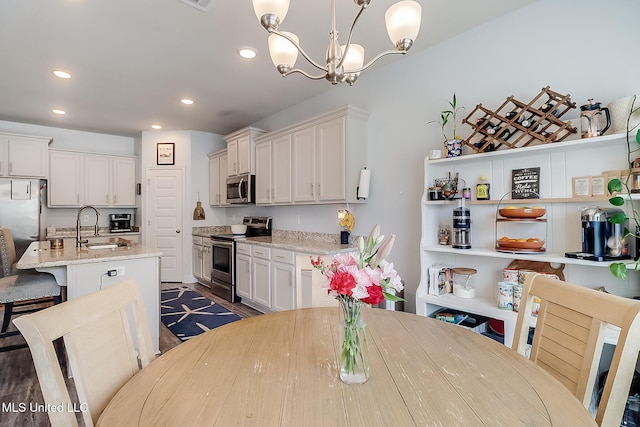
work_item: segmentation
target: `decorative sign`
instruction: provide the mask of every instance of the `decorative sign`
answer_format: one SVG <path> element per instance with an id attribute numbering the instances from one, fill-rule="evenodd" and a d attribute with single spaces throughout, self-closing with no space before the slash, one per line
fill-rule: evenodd
<path id="1" fill-rule="evenodd" d="M 535 168 L 528 168 L 512 170 L 512 199 L 539 199 L 539 192 L 540 168 Z"/>
<path id="2" fill-rule="evenodd" d="M 174 143 L 157 143 L 157 165 L 175 165 L 174 150 Z"/>

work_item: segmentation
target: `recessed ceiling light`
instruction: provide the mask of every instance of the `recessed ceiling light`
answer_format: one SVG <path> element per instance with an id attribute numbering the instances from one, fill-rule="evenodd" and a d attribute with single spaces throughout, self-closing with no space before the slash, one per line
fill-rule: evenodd
<path id="1" fill-rule="evenodd" d="M 257 54 L 255 49 L 251 47 L 243 47 L 238 50 L 239 55 L 244 58 L 249 59 L 255 58 L 256 54 Z"/>
<path id="2" fill-rule="evenodd" d="M 59 115 L 65 115 L 66 113 L 66 111 L 59 109 L 52 109 L 52 112 Z"/>
<path id="3" fill-rule="evenodd" d="M 182 99 L 181 101 L 183 104 L 190 105 L 194 103 L 194 101 L 190 99 L 184 98 L 186 99 Z"/>
<path id="4" fill-rule="evenodd" d="M 162 128 L 160 125 L 154 124 L 155 125 L 151 125 L 151 129 L 152 128 L 156 130 L 158 130 Z"/>
<path id="5" fill-rule="evenodd" d="M 53 73 L 56 76 L 63 79 L 70 79 L 72 75 L 67 72 L 62 70 L 54 70 Z"/>

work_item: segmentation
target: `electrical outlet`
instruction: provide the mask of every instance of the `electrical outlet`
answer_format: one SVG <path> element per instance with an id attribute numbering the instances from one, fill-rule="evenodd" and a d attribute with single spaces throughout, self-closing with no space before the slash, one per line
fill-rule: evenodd
<path id="1" fill-rule="evenodd" d="M 89 221 L 89 215 L 83 215 L 83 221 Z"/>
<path id="2" fill-rule="evenodd" d="M 115 269 L 117 273 L 117 276 L 124 276 L 125 274 L 125 267 L 123 266 L 119 267 L 116 267 Z"/>

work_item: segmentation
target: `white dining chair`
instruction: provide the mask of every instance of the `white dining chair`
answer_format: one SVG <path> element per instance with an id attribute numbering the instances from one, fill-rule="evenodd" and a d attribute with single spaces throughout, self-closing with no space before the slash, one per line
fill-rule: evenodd
<path id="1" fill-rule="evenodd" d="M 108 403 L 119 389 L 141 369 L 147 366 L 155 357 L 150 331 L 142 297 L 136 283 L 131 279 L 101 290 L 34 313 L 21 316 L 13 321 L 26 340 L 30 349 L 45 402 L 49 407 L 75 408 L 81 410 L 85 426 L 93 426 Z M 69 366 L 78 396 L 78 402 L 71 402 L 53 342 L 62 336 Z M 49 411 L 48 416 L 53 427 L 78 426 L 74 411 L 59 411 Z"/>
<path id="2" fill-rule="evenodd" d="M 512 348 L 524 355 L 526 347 L 535 295 L 541 300 L 529 359 L 553 375 L 581 400 L 585 407 L 589 408 L 598 372 L 606 332 L 609 324 L 620 329 L 619 335 L 601 398 L 599 402 L 595 419 L 600 426 L 620 426 L 640 349 L 640 301 L 621 297 L 587 288 L 539 274 L 529 275 L 524 285 Z"/>

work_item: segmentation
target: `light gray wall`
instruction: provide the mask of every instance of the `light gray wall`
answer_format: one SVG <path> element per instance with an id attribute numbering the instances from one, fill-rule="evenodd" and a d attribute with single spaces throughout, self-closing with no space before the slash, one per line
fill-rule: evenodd
<path id="1" fill-rule="evenodd" d="M 640 29 L 636 19 L 640 14 L 640 2 L 633 0 L 615 0 L 605 3 L 599 0 L 540 0 L 425 51 L 407 56 L 391 65 L 372 72 L 365 71 L 353 87 L 342 86 L 253 124 L 257 127 L 274 130 L 348 103 L 369 111 L 369 155 L 372 177 L 370 197 L 367 204 L 353 207 L 356 218 L 355 234 L 366 234 L 375 223 L 381 224 L 383 233 L 398 234 L 391 258 L 406 284 L 407 310 L 415 311 L 415 291 L 419 282 L 420 201 L 424 185 L 423 161 L 430 149 L 441 148 L 442 136 L 438 125 L 427 123 L 438 118 L 455 90 L 460 104 L 466 107 L 463 117 L 479 103 L 496 110 L 509 95 L 527 103 L 546 86 L 560 93 L 569 94 L 579 106 L 591 98 L 604 103 L 640 92 L 640 56 L 637 51 Z M 276 229 L 311 229 L 322 232 L 339 232 L 334 206 L 321 208 L 288 207 L 270 208 Z M 471 128 L 465 124 L 459 130 L 463 137 L 471 133 Z M 226 215 L 240 215 L 234 208 Z M 301 214 L 301 224 L 296 223 L 296 214 Z M 421 28 L 421 34 L 427 34 L 430 28 Z M 328 84 L 312 81 L 308 84 Z M 303 77 L 294 74 L 290 79 Z"/>

